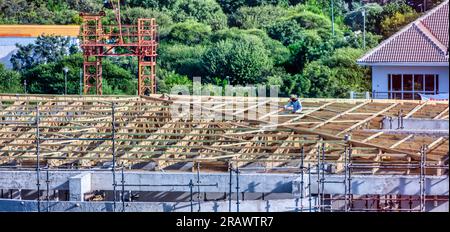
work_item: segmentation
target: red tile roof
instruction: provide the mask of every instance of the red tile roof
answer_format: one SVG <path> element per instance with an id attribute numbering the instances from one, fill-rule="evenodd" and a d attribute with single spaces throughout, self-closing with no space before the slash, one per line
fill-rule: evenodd
<path id="1" fill-rule="evenodd" d="M 395 34 L 358 60 L 357 62 L 361 64 L 365 64 L 369 65 L 379 63 L 403 63 L 410 62 L 419 63 L 423 62 L 438 63 L 448 63 L 449 27 L 449 1 L 447 0 L 401 30 Z"/>

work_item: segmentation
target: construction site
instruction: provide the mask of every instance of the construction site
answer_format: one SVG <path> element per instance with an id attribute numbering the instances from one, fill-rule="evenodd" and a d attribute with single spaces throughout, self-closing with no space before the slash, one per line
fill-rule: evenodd
<path id="1" fill-rule="evenodd" d="M 272 98 L 260 99 L 230 97 L 171 97 L 167 99 L 158 96 L 138 97 L 84 96 L 15 96 L 1 95 L 1 162 L 0 179 L 2 211 L 260 211 L 264 212 L 285 211 L 448 211 L 448 102 L 371 100 L 304 99 L 305 113 L 300 115 L 281 115 L 279 109 L 269 113 L 270 104 L 282 104 L 285 99 Z M 170 108 L 172 104 L 195 106 L 201 100 L 203 109 L 216 114 L 230 115 L 231 120 L 220 121 L 213 118 L 196 120 L 192 114 L 172 118 Z M 267 108 L 265 114 L 256 113 L 255 100 L 259 108 Z M 268 124 L 270 117 L 277 117 L 278 125 Z M 256 119 L 244 119 L 254 111 Z M 232 104 L 243 107 L 226 110 Z"/>
<path id="2" fill-rule="evenodd" d="M 240 95 L 235 93 L 229 96 L 175 95 L 157 94 L 156 63 L 158 43 L 157 23 L 155 19 L 139 19 L 136 25 L 121 25 L 120 4 L 114 5 L 118 26 L 102 26 L 102 19 L 106 14 L 79 14 L 84 19 L 80 32 L 80 46 L 83 52 L 83 95 L 0 94 L 0 212 L 445 212 L 449 211 L 449 100 L 348 99 L 300 98 L 303 108 L 300 114 L 287 113 L 283 107 L 289 99 L 275 96 L 268 97 L 249 93 Z M 102 59 L 111 56 L 138 56 L 138 96 L 102 96 Z"/>

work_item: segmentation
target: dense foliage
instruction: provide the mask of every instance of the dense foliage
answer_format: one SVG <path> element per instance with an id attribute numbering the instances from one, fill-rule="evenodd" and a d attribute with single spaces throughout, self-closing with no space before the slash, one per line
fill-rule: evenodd
<path id="1" fill-rule="evenodd" d="M 393 0 L 384 5 L 382 0 L 362 5 L 360 1 L 348 0 L 334 0 L 334 26 L 331 20 L 331 1 L 325 0 L 123 0 L 122 19 L 124 24 L 133 24 L 141 17 L 155 17 L 160 27 L 160 42 L 157 74 L 158 78 L 158 92 L 169 92 L 174 85 L 192 85 L 192 77 L 201 76 L 204 84 L 218 84 L 249 85 L 266 84 L 279 85 L 283 95 L 296 93 L 304 97 L 346 97 L 349 91 L 366 91 L 370 89 L 369 70 L 356 64 L 356 59 L 380 42 L 420 15 L 416 1 Z M 77 94 L 80 90 L 79 82 L 82 57 L 79 51 L 63 37 L 40 37 L 34 45 L 18 46 L 19 50 L 11 59 L 15 70 L 7 70 L 0 66 L 0 92 L 23 92 L 22 82 L 27 81 L 27 92 L 38 93 L 64 93 L 64 67 L 70 68 L 67 77 L 69 94 Z M 113 24 L 115 19 L 111 10 L 103 8 L 103 0 L 0 0 L 0 23 L 80 24 L 79 12 L 97 12 L 103 9 L 108 14 L 103 24 Z M 123 58 L 106 59 L 104 66 L 104 94 L 136 94 L 137 59 Z M 363 11 L 366 11 L 366 46 L 363 45 Z M 436 5 L 440 0 L 433 0 Z"/>

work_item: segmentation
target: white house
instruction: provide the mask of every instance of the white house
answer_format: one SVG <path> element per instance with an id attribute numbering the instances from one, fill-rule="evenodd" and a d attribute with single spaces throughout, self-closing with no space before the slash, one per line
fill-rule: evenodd
<path id="1" fill-rule="evenodd" d="M 372 88 L 373 98 L 410 99 L 416 100 L 421 99 L 419 94 L 433 95 L 442 94 L 448 97 L 449 87 L 449 13 L 449 1 L 447 0 L 401 30 L 359 59 L 357 63 L 361 65 L 370 66 L 372 69 Z"/>

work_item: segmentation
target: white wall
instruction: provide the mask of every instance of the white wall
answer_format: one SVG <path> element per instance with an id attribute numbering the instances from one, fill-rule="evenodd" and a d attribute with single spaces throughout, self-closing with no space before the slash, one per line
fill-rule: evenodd
<path id="1" fill-rule="evenodd" d="M 16 44 L 25 45 L 35 43 L 36 39 L 37 38 L 31 37 L 3 37 L 1 38 L 0 39 L 0 63 L 4 64 L 6 68 L 12 68 L 12 65 L 10 61 L 12 55 L 16 53 L 17 49 Z M 79 43 L 77 38 L 72 38 L 71 42 L 72 44 L 76 44 L 78 45 Z"/>
<path id="2" fill-rule="evenodd" d="M 1 38 L 0 39 L 0 63 L 2 63 L 8 68 L 12 68 L 12 64 L 10 63 L 10 59 L 11 57 L 17 50 L 16 44 L 25 45 L 35 42 L 36 38 L 28 38 L 8 37 L 3 37 Z"/>
<path id="3" fill-rule="evenodd" d="M 388 92 L 388 74 L 435 74 L 439 75 L 439 92 L 449 92 L 449 67 L 440 67 L 436 66 L 436 67 L 400 66 L 372 66 L 372 91 L 381 92 Z"/>

